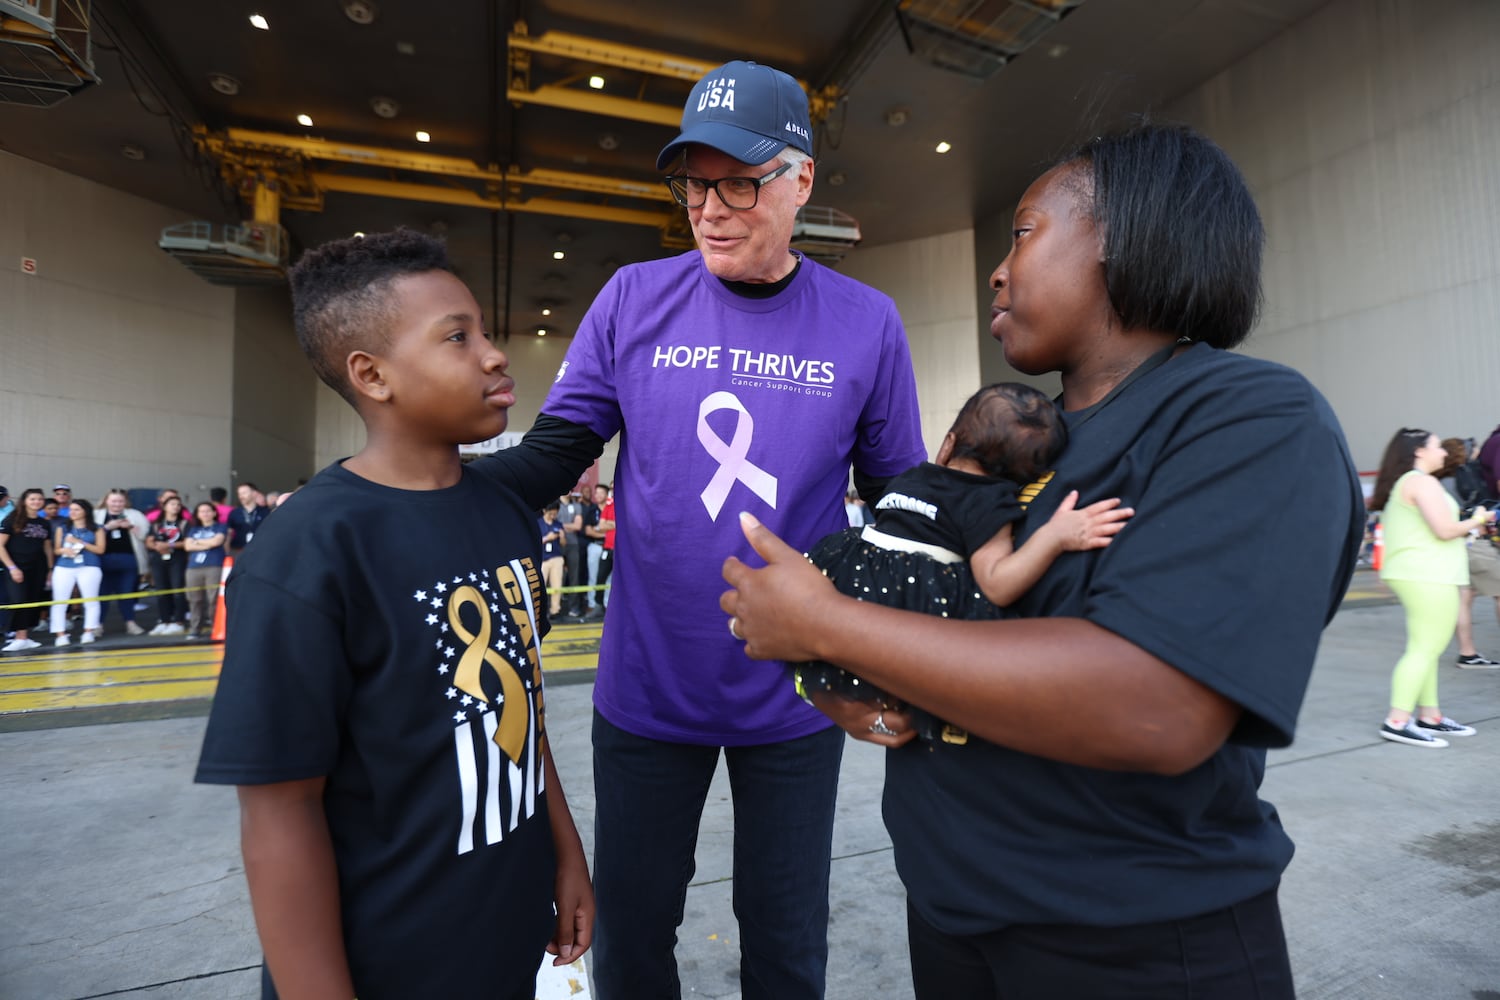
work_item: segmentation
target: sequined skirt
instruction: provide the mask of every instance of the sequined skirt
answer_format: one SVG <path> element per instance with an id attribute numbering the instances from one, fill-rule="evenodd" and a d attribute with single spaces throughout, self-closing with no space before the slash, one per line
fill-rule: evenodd
<path id="1" fill-rule="evenodd" d="M 1005 612 L 982 596 L 967 561 L 942 562 L 925 554 L 883 547 L 865 539 L 861 528 L 852 528 L 822 538 L 808 553 L 808 559 L 820 568 L 842 594 L 885 606 L 955 619 L 984 620 L 1004 617 Z M 879 688 L 832 664 L 819 661 L 791 665 L 801 673 L 804 690 L 809 694 L 822 691 L 857 700 L 896 706 L 902 703 Z M 908 710 L 921 737 L 931 740 L 940 738 L 945 723 L 912 705 Z"/>

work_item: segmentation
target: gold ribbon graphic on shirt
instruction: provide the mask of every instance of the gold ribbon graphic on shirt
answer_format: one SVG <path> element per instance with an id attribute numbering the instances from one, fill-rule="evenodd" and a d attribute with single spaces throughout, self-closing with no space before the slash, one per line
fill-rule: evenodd
<path id="1" fill-rule="evenodd" d="M 483 667 L 487 664 L 499 678 L 502 696 L 497 711 L 500 717 L 493 740 L 512 762 L 519 764 L 526 743 L 528 720 L 525 687 L 514 669 L 490 644 L 491 632 L 490 610 L 481 592 L 473 586 L 463 586 L 454 590 L 448 601 L 449 624 L 458 639 L 466 645 L 455 672 L 454 686 L 483 702 L 491 702 L 480 683 Z M 469 632 L 462 621 L 461 610 L 466 605 L 476 608 L 479 616 L 479 630 L 475 633 Z"/>

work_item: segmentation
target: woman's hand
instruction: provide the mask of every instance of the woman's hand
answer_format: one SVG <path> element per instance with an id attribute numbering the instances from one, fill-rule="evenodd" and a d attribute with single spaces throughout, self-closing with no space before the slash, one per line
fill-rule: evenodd
<path id="1" fill-rule="evenodd" d="M 902 747 L 917 736 L 908 715 L 901 709 L 883 708 L 878 704 L 844 698 L 832 693 L 820 692 L 810 695 L 814 706 L 854 738 L 890 748 Z"/>
<path id="2" fill-rule="evenodd" d="M 725 560 L 722 573 L 732 588 L 721 596 L 720 606 L 731 618 L 732 632 L 746 643 L 746 653 L 753 659 L 797 662 L 822 659 L 814 645 L 822 624 L 829 620 L 832 607 L 844 599 L 825 576 L 800 553 L 790 547 L 748 513 L 740 513 L 741 529 L 757 553 L 767 562 L 765 568 L 753 569 L 732 556 Z"/>

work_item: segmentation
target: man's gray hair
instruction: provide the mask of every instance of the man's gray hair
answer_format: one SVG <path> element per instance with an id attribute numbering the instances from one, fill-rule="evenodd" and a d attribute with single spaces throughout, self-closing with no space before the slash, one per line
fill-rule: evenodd
<path id="1" fill-rule="evenodd" d="M 802 164 L 813 160 L 812 156 L 788 144 L 777 157 L 783 164 L 789 164 L 798 170 Z"/>

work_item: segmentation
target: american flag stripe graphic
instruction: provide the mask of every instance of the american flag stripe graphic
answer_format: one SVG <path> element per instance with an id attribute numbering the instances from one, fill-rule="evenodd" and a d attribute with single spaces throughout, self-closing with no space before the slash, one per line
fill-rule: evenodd
<path id="1" fill-rule="evenodd" d="M 483 796 L 484 843 L 490 846 L 501 841 L 506 833 L 515 830 L 524 817 L 528 819 L 535 815 L 537 795 L 545 790 L 545 773 L 540 757 L 538 701 L 542 694 L 540 683 L 534 689 L 526 667 L 530 661 L 523 658 L 521 670 L 528 693 L 525 708 L 528 719 L 524 767 L 504 758 L 494 739 L 503 710 L 516 710 L 516 706 L 501 705 L 482 715 L 483 777 L 476 745 L 479 735 L 473 720 L 465 720 L 454 728 L 454 747 L 461 794 L 461 818 L 457 847 L 460 856 L 475 849 L 474 829 Z M 508 565 L 516 580 L 522 583 L 520 590 L 529 621 L 536 622 L 535 602 L 525 564 L 520 560 L 514 560 Z M 505 773 L 510 815 L 502 817 L 501 774 Z M 540 669 L 540 643 L 534 633 L 531 640 Z"/>

